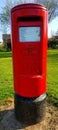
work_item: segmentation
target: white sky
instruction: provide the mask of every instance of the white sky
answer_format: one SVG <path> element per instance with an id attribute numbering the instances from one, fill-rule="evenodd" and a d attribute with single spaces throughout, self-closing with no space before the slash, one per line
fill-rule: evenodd
<path id="1" fill-rule="evenodd" d="M 48 24 L 48 35 L 50 38 L 51 34 L 54 34 L 58 29 L 58 17 L 56 17 L 52 22 Z M 5 5 L 6 1 L 7 0 L 0 0 L 0 13 L 1 11 L 1 7 L 3 7 Z M 2 41 L 2 37 L 1 24 L 0 27 L 0 41 Z M 30 1 L 34 2 L 34 0 L 26 0 L 26 2 L 29 1 L 27 2 L 32 2 Z"/>
<path id="2" fill-rule="evenodd" d="M 49 23 L 48 28 L 48 35 L 49 37 L 54 34 L 55 34 L 55 33 L 58 29 L 58 18 L 57 16 L 54 20 L 53 19 L 51 23 Z"/>

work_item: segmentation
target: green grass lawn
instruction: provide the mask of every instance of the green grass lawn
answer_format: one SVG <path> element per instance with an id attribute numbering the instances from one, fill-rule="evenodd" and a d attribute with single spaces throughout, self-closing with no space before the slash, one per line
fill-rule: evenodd
<path id="1" fill-rule="evenodd" d="M 11 53 L 9 52 L 0 52 L 0 104 L 2 102 L 3 104 L 4 100 L 5 102 L 8 97 L 12 97 L 13 95 L 13 81 L 12 68 L 12 62 Z"/>
<path id="2" fill-rule="evenodd" d="M 12 63 L 11 52 L 0 52 L 0 103 L 4 103 L 9 97 L 13 97 L 13 92 L 14 94 L 13 87 L 13 80 L 12 67 Z M 47 73 L 47 94 L 49 98 L 48 98 L 50 102 L 53 102 L 56 106 L 58 103 L 58 50 L 49 50 L 48 53 L 48 58 Z"/>
<path id="3" fill-rule="evenodd" d="M 53 102 L 54 104 L 58 106 L 58 50 L 49 50 L 48 53 L 48 60 L 47 73 L 47 93 L 49 97 L 49 100 Z"/>

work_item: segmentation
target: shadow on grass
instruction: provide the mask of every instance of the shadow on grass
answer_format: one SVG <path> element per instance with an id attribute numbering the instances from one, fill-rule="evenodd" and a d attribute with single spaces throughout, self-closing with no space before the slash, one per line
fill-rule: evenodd
<path id="1" fill-rule="evenodd" d="M 8 110 L 0 111 L 0 129 L 3 130 L 11 130 L 9 129 L 14 130 L 23 129 L 29 126 L 37 124 L 35 123 L 30 122 L 32 123 L 30 124 L 24 124 L 16 120 L 18 119 L 15 118 L 15 114 L 14 109 L 10 109 L 12 110 Z"/>

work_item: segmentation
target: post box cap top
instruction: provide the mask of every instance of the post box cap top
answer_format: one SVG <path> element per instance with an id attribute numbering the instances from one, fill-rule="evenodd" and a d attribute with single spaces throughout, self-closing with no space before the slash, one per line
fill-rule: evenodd
<path id="1" fill-rule="evenodd" d="M 12 8 L 11 11 L 12 12 L 16 11 L 16 10 L 29 8 L 34 8 L 38 9 L 47 10 L 47 9 L 44 5 L 33 3 L 28 3 L 26 4 L 27 3 L 19 5 L 18 5 Z"/>

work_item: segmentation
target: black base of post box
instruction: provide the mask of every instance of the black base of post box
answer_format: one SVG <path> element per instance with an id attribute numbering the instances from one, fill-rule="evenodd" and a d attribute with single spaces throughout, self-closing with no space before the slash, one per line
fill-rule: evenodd
<path id="1" fill-rule="evenodd" d="M 39 97 L 35 98 L 26 98 L 19 96 L 15 94 L 14 98 L 15 110 L 15 115 L 17 119 L 17 120 L 26 125 L 30 125 L 40 122 L 43 118 L 45 114 L 45 105 L 46 93 L 45 96 L 42 100 L 39 100 Z"/>

